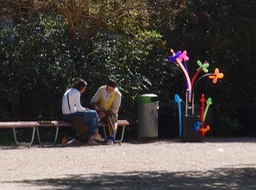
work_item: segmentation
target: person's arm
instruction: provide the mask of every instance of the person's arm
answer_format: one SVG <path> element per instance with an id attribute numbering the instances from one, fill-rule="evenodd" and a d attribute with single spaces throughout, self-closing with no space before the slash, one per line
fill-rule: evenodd
<path id="1" fill-rule="evenodd" d="M 121 104 L 121 96 L 122 96 L 120 92 L 118 90 L 114 100 L 112 109 L 110 110 L 114 113 L 117 114 L 119 110 L 119 108 Z"/>
<path id="2" fill-rule="evenodd" d="M 101 88 L 99 88 L 92 98 L 91 100 L 91 104 L 94 105 L 98 103 L 100 98 L 100 92 Z"/>
<path id="3" fill-rule="evenodd" d="M 81 98 L 80 100 L 81 96 L 81 95 L 79 91 L 76 91 L 74 94 L 74 98 L 73 96 L 74 100 L 74 104 L 76 105 L 76 108 L 78 112 L 82 112 L 86 110 L 85 109 L 81 104 Z"/>
<path id="4" fill-rule="evenodd" d="M 69 108 L 67 99 L 67 95 L 70 90 L 69 88 L 68 92 L 67 90 L 63 96 L 62 101 L 62 114 L 67 114 L 71 113 L 71 110 Z"/>

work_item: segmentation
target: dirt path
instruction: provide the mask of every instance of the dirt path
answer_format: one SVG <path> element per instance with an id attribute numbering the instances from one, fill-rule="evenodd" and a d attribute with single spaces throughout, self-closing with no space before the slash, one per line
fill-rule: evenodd
<path id="1" fill-rule="evenodd" d="M 121 145 L 108 146 L 104 145 L 99 146 L 65 147 L 41 148 L 35 146 L 31 148 L 20 148 L 0 147 L 0 189 L 20 189 L 25 190 L 30 189 L 56 189 L 60 190 L 73 189 L 77 190 L 88 189 L 178 189 L 210 189 L 237 189 L 256 190 L 256 138 L 243 138 L 233 139 L 205 139 L 203 143 L 185 143 L 178 140 L 170 140 L 153 142 L 140 144 L 132 143 L 124 143 Z"/>

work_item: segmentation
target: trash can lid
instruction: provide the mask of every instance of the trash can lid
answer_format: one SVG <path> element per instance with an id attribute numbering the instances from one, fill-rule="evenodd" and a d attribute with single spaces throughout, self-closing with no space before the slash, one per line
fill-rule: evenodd
<path id="1" fill-rule="evenodd" d="M 158 96 L 155 94 L 141 94 L 143 95 L 139 95 L 138 98 L 138 103 L 144 104 L 145 103 L 155 102 L 158 101 Z"/>

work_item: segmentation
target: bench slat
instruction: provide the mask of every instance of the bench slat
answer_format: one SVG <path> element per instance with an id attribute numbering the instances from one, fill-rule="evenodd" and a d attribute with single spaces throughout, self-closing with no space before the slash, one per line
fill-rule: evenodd
<path id="1" fill-rule="evenodd" d="M 0 122 L 0 128 L 14 128 L 12 127 L 19 128 L 35 127 L 39 127 L 41 125 L 36 121 L 16 121 L 12 122 Z"/>
<path id="2" fill-rule="evenodd" d="M 50 127 L 48 126 L 55 127 L 71 127 L 71 123 L 63 121 L 59 121 L 55 120 L 57 121 L 16 121 L 10 122 L 8 121 L 4 122 L 0 122 L 0 128 L 21 128 L 44 127 Z M 129 124 L 130 123 L 126 120 L 118 120 L 118 126 L 128 126 Z M 105 126 L 101 123 L 99 123 L 99 126 Z"/>
<path id="3" fill-rule="evenodd" d="M 54 125 L 60 127 L 68 127 L 72 125 L 68 122 L 62 121 L 50 121 L 50 123 L 41 123 L 41 125 L 50 125 L 48 126 Z M 128 126 L 129 124 L 130 123 L 126 120 L 118 120 L 117 122 L 118 126 Z M 100 126 L 104 126 L 104 124 L 100 123 L 97 124 Z"/>

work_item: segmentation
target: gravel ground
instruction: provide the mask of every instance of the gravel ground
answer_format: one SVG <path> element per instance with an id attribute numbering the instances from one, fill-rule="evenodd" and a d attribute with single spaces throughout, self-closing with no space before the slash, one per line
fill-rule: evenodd
<path id="1" fill-rule="evenodd" d="M 66 147 L 43 147 L 34 146 L 29 149 L 28 148 L 0 147 L 0 189 L 6 190 L 10 189 L 33 190 L 43 189 L 44 190 L 62 190 L 73 189 L 77 190 L 88 189 L 156 189 L 201 189 L 206 190 L 219 189 L 256 190 L 256 138 L 207 138 L 201 143 L 184 143 L 177 139 L 153 141 L 144 143 L 123 143 L 119 145 L 108 146 L 104 145 L 96 146 Z"/>

